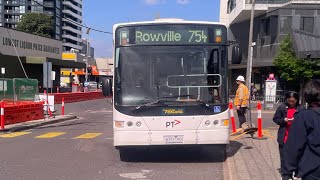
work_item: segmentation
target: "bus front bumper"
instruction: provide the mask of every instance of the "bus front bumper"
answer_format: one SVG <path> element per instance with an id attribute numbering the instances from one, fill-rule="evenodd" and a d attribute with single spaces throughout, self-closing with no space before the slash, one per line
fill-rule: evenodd
<path id="1" fill-rule="evenodd" d="M 199 130 L 177 131 L 114 131 L 114 146 L 118 147 L 119 146 L 130 146 L 151 145 L 180 145 L 191 144 L 189 145 L 196 144 L 229 144 L 229 128 L 222 128 L 224 129 L 204 130 Z"/>

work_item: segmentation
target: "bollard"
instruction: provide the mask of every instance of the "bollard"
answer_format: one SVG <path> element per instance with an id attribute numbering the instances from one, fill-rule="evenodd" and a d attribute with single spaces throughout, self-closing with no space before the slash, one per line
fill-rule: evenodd
<path id="1" fill-rule="evenodd" d="M 45 105 L 47 106 L 47 110 L 49 113 L 49 117 L 52 117 L 52 113 L 50 109 L 49 102 L 48 104 L 48 99 L 46 98 Z M 46 90 L 44 90 L 44 95 L 46 96 Z"/>
<path id="2" fill-rule="evenodd" d="M 65 107 L 64 108 L 65 103 L 64 100 L 64 96 L 62 99 L 62 107 L 61 114 L 64 115 Z"/>
<path id="3" fill-rule="evenodd" d="M 260 100 L 257 105 L 258 122 L 258 138 L 262 138 L 263 134 L 262 136 L 262 114 L 261 116 L 262 112 L 261 113 L 262 106 Z"/>
<path id="4" fill-rule="evenodd" d="M 236 132 L 236 128 L 234 115 L 232 102 L 229 102 L 229 109 L 232 125 L 232 132 L 235 133 Z"/>
<path id="5" fill-rule="evenodd" d="M 2 100 L 1 105 L 1 130 L 4 130 L 5 124 L 4 108 L 4 103 Z"/>

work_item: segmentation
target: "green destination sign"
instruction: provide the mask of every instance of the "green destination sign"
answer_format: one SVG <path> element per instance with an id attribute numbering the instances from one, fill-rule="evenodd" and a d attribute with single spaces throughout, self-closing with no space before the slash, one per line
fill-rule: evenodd
<path id="1" fill-rule="evenodd" d="M 184 45 L 193 44 L 197 44 L 220 43 L 224 43 L 226 39 L 226 30 L 224 26 L 218 25 L 147 25 L 143 25 L 145 26 L 125 27 L 119 28 L 116 33 L 117 39 L 116 45 L 128 45 L 132 44 L 141 45 L 165 45 L 186 44 Z M 218 39 L 216 40 L 216 36 Z"/>

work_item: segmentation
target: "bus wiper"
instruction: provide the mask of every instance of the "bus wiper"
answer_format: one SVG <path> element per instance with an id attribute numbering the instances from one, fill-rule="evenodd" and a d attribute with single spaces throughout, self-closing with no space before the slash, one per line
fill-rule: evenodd
<path id="1" fill-rule="evenodd" d="M 146 107 L 151 106 L 155 104 L 157 104 L 161 102 L 160 99 L 159 100 L 158 98 L 154 100 L 145 104 L 143 104 L 139 106 L 135 107 L 135 110 L 138 110 L 142 107 Z"/>
<path id="2" fill-rule="evenodd" d="M 141 108 L 142 107 L 147 107 L 151 106 L 155 104 L 157 104 L 161 102 L 165 102 L 167 101 L 163 99 L 169 98 L 173 98 L 188 97 L 193 97 L 193 95 L 179 95 L 177 96 L 167 96 L 156 98 L 156 99 L 145 104 L 143 104 L 139 106 L 135 107 L 135 110 L 137 110 Z"/>
<path id="3" fill-rule="evenodd" d="M 164 98 L 173 98 L 188 97 L 195 98 L 195 96 L 194 95 L 190 95 L 186 94 L 187 95 L 179 95 L 175 96 L 161 97 Z M 197 102 L 201 104 L 202 105 L 203 105 L 211 110 L 210 105 L 199 99 L 198 99 L 194 102 Z"/>

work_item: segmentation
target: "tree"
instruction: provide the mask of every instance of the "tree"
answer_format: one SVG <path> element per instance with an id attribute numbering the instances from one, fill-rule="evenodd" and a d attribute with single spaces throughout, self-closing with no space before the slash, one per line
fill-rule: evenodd
<path id="1" fill-rule="evenodd" d="M 287 35 L 281 43 L 280 45 L 280 49 L 274 61 L 274 63 L 278 70 L 282 78 L 288 81 L 296 81 L 300 83 L 300 97 L 302 96 L 302 92 L 305 81 L 320 75 L 320 69 L 319 65 L 320 61 L 319 59 L 300 59 L 296 57 L 292 44 L 292 39 L 291 41 L 290 35 Z"/>
<path id="2" fill-rule="evenodd" d="M 53 31 L 53 21 L 51 17 L 42 13 L 27 13 L 22 16 L 21 20 L 18 24 L 16 29 L 24 32 L 29 33 L 36 35 L 47 37 L 52 37 Z"/>

